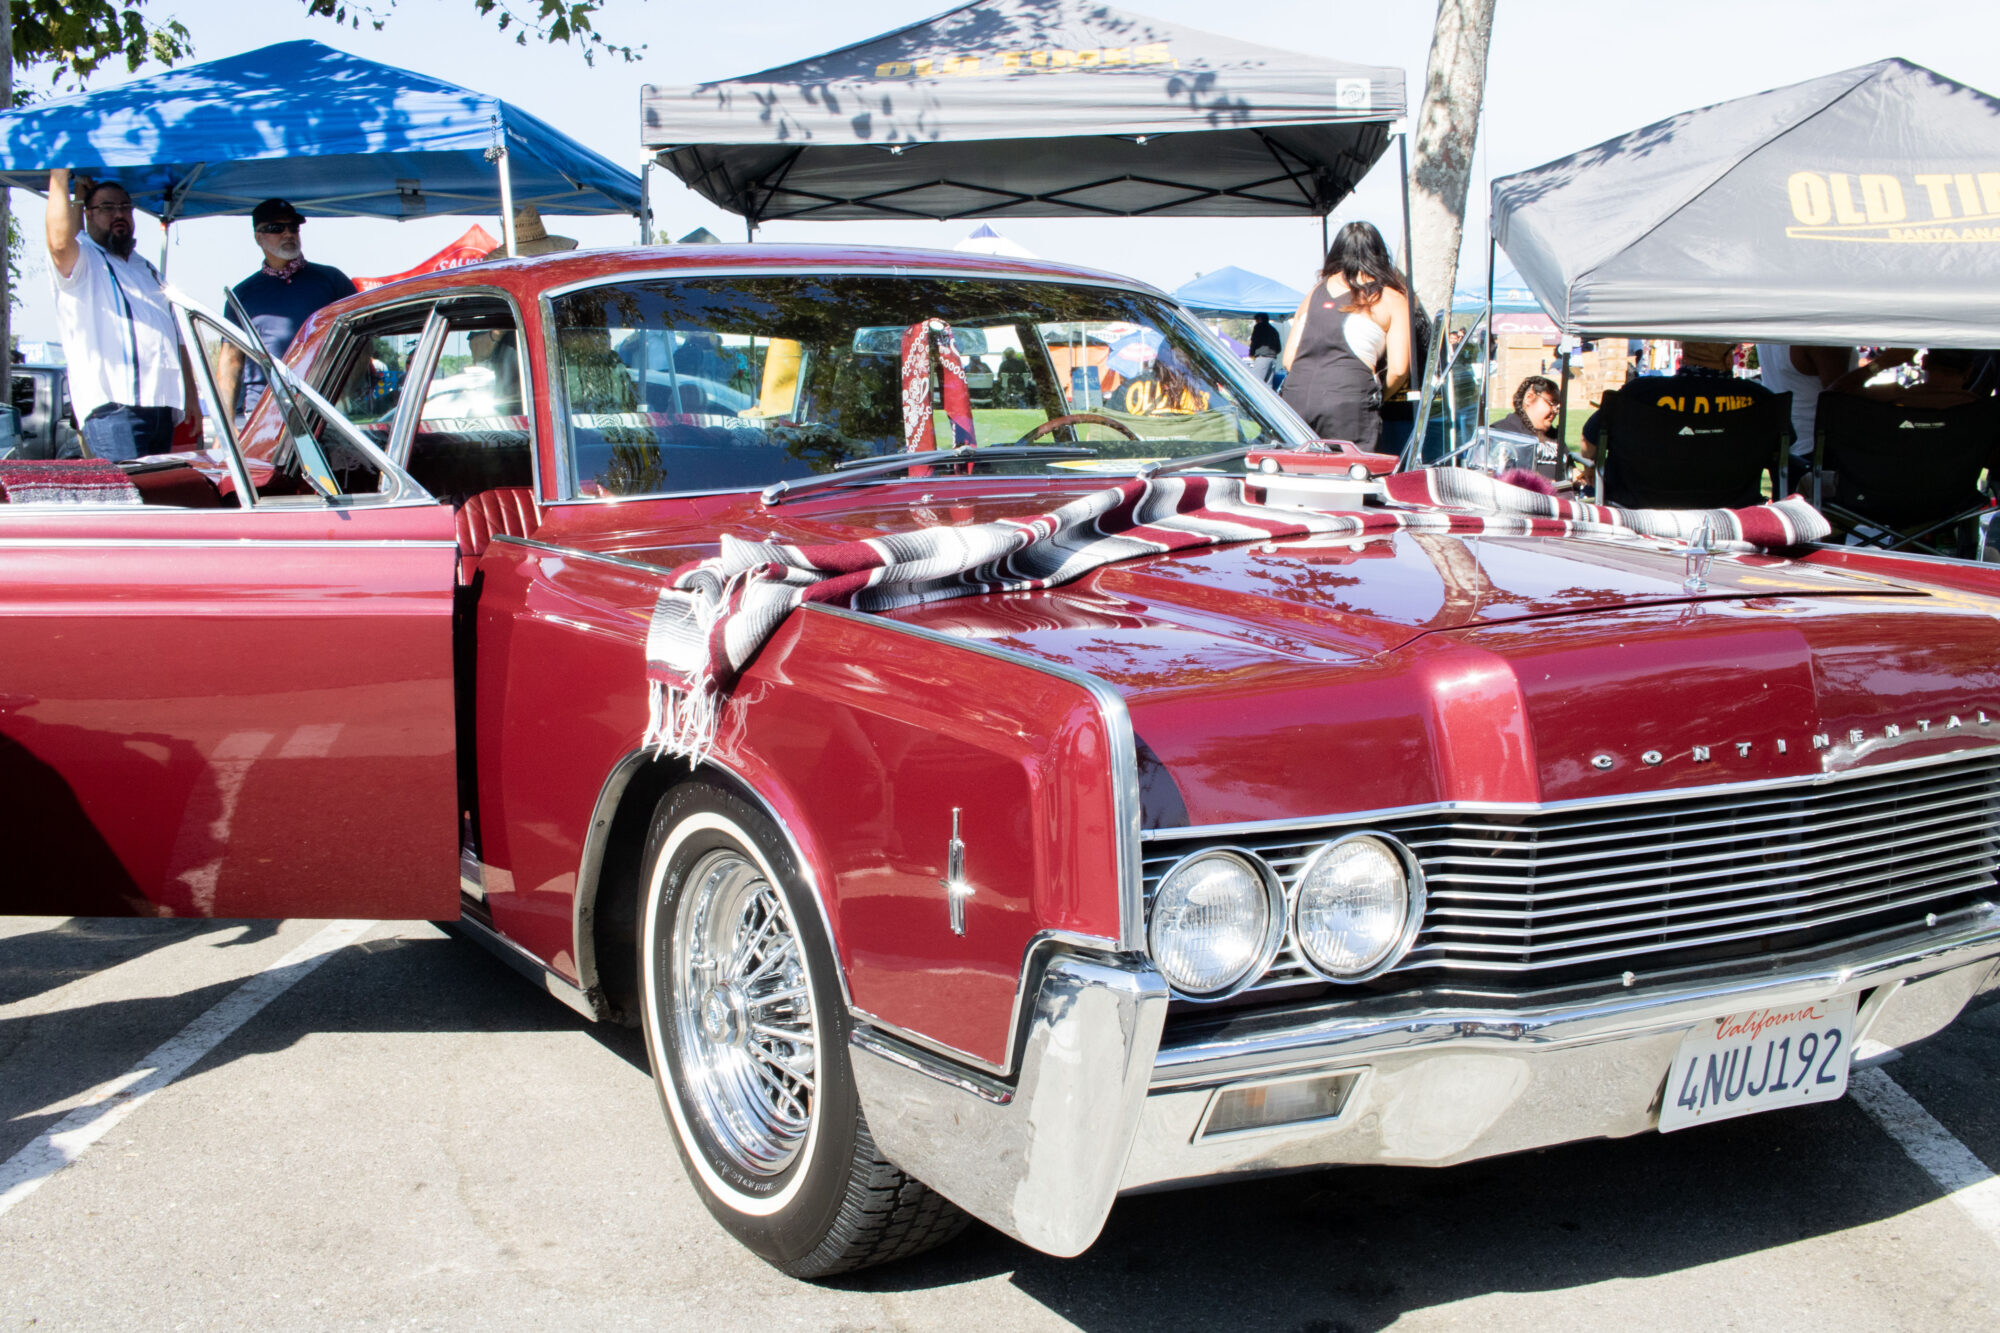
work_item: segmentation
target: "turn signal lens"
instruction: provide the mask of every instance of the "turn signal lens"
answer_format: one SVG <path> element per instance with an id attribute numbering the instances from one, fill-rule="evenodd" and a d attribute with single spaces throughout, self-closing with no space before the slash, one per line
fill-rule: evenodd
<path id="1" fill-rule="evenodd" d="M 1373 974 L 1392 964 L 1409 946 L 1420 911 L 1403 859 L 1382 839 L 1364 834 L 1324 846 L 1314 853 L 1299 876 L 1294 938 L 1311 963 L 1329 976 L 1350 980 Z"/>
<path id="2" fill-rule="evenodd" d="M 1274 943 L 1278 918 L 1272 908 L 1271 876 L 1244 856 L 1228 852 L 1210 852 L 1192 857 L 1169 872 L 1156 893 L 1148 937 L 1153 961 L 1170 984 L 1183 993 L 1196 996 L 1212 995 L 1236 985 L 1265 963 Z"/>

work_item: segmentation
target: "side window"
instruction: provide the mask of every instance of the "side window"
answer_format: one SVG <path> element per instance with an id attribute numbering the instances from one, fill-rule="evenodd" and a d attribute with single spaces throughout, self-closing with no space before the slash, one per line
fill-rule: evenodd
<path id="1" fill-rule="evenodd" d="M 336 401 L 379 406 L 382 379 L 369 354 L 381 339 L 337 330 L 332 340 L 315 348 L 308 363 L 279 371 L 266 351 L 242 332 L 192 303 L 176 303 L 185 343 L 191 350 L 205 399 L 211 405 L 218 399 L 218 367 L 250 363 L 262 370 L 268 387 L 241 426 L 224 420 L 217 423 L 225 437 L 219 450 L 239 484 L 254 493 L 258 503 L 306 500 L 343 502 L 377 496 L 387 499 L 421 498 L 389 461 L 378 440 L 381 422 L 372 427 L 349 420 Z"/>
<path id="2" fill-rule="evenodd" d="M 389 448 L 396 411 L 422 336 L 423 320 L 419 317 L 411 328 L 360 332 L 360 344 L 340 375 L 339 382 L 321 391 L 351 421 L 365 430 L 385 452 Z"/>
<path id="3" fill-rule="evenodd" d="M 406 464 L 411 476 L 438 498 L 457 504 L 483 491 L 504 488 L 533 487 L 532 438 L 523 383 L 520 337 L 507 307 L 456 307 L 450 312 L 435 367 L 427 384 Z"/>

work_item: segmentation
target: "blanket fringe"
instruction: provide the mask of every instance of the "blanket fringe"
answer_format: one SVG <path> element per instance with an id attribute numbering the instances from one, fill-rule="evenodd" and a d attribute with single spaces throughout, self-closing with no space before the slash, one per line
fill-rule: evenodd
<path id="1" fill-rule="evenodd" d="M 650 682 L 648 727 L 641 744 L 651 748 L 656 758 L 668 755 L 686 759 L 691 771 L 699 766 L 713 749 L 721 710 L 719 697 L 715 691 L 704 689 L 683 690 L 654 679 Z"/>

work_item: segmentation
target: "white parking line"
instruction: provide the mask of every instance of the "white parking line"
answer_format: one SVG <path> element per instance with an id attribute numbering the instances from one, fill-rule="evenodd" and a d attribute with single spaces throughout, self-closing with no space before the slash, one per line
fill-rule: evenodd
<path id="1" fill-rule="evenodd" d="M 1850 1081 L 1850 1095 L 1946 1193 L 1949 1200 L 1962 1210 L 1987 1237 L 2000 1245 L 2000 1178 L 1883 1070 L 1875 1068 L 1855 1072 Z"/>
<path id="2" fill-rule="evenodd" d="M 314 970 L 334 952 L 351 943 L 375 925 L 374 921 L 336 921 L 246 981 L 125 1073 L 96 1089 L 90 1098 L 0 1166 L 0 1217 L 29 1196 L 52 1176 L 81 1157 L 85 1151 L 157 1091 L 171 1083 L 279 995 Z"/>

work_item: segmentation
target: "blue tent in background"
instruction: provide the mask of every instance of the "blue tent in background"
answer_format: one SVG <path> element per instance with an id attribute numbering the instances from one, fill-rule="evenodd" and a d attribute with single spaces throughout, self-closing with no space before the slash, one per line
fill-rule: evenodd
<path id="1" fill-rule="evenodd" d="M 1520 274 L 1510 266 L 1496 268 L 1492 294 L 1493 308 L 1496 313 L 1542 313 L 1543 308 Z M 1484 275 L 1480 274 L 1467 282 L 1461 274 L 1461 284 L 1454 290 L 1452 306 L 1455 312 L 1475 312 L 1485 308 L 1488 294 Z"/>
<path id="2" fill-rule="evenodd" d="M 282 196 L 309 215 L 405 219 L 442 214 L 501 213 L 511 240 L 511 202 L 556 214 L 638 214 L 643 204 L 638 176 L 509 103 L 435 78 L 366 60 L 306 39 L 278 44 L 0 115 L 0 183 L 45 193 L 49 169 L 62 166 L 125 186 L 138 207 L 164 220 L 247 213 L 264 197 Z"/>
<path id="3" fill-rule="evenodd" d="M 1171 293 L 1180 303 L 1197 312 L 1236 315 L 1252 315 L 1263 313 L 1280 320 L 1288 318 L 1303 299 L 1303 292 L 1263 276 L 1230 266 L 1205 274 Z"/>

